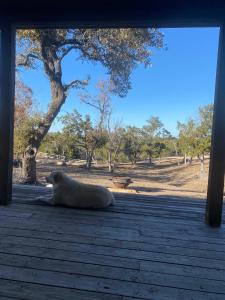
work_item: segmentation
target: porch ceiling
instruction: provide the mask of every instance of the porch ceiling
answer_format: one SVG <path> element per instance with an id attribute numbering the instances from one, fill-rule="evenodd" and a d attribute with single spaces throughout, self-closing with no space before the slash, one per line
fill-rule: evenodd
<path id="1" fill-rule="evenodd" d="M 126 1 L 110 0 L 106 1 L 102 0 L 90 1 L 92 0 L 83 1 L 79 0 L 75 1 L 69 0 L 63 1 L 59 4 L 52 0 L 25 0 L 21 1 L 9 0 L 3 0 L 0 4 L 0 16 L 1 22 L 8 19 L 20 24 L 28 24 L 43 26 L 44 22 L 46 26 L 66 25 L 64 26 L 82 24 L 87 23 L 93 27 L 98 20 L 98 26 L 119 26 L 123 25 L 130 26 L 157 26 L 161 27 L 170 26 L 215 26 L 219 25 L 223 22 L 225 14 L 225 1 L 221 0 L 200 0 L 196 1 L 192 0 L 187 1 L 173 0 L 155 0 L 129 1 L 129 5 Z"/>

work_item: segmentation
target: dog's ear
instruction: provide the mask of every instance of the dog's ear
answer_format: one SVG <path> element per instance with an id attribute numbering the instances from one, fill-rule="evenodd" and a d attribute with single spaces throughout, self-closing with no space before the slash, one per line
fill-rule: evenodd
<path id="1" fill-rule="evenodd" d="M 60 172 L 56 172 L 53 176 L 53 180 L 56 184 L 57 183 L 62 179 L 62 174 Z"/>

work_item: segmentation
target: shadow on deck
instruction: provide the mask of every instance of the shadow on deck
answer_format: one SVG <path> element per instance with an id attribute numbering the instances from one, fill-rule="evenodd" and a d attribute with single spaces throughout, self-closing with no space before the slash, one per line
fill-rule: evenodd
<path id="1" fill-rule="evenodd" d="M 50 191 L 45 188 L 14 186 L 13 203 L 6 207 L 0 206 L 0 234 L 1 238 L 0 253 L 0 299 L 28 299 L 99 300 L 166 299 L 177 300 L 185 299 L 208 300 L 225 299 L 225 227 L 214 229 L 207 227 L 204 223 L 205 202 L 196 199 L 173 197 L 154 197 L 126 194 L 116 194 L 117 202 L 115 206 L 103 211 L 70 209 L 59 207 L 49 207 L 32 204 L 30 199 Z"/>

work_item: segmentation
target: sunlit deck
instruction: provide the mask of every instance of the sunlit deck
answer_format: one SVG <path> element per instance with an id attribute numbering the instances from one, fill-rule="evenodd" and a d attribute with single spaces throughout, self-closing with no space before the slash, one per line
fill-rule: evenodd
<path id="1" fill-rule="evenodd" d="M 225 230 L 223 226 L 219 229 L 210 228 L 204 224 L 204 202 L 199 200 L 169 197 L 146 197 L 138 195 L 116 194 L 117 204 L 109 209 L 102 211 L 97 211 L 70 209 L 59 207 L 50 207 L 31 204 L 29 200 L 49 190 L 45 188 L 35 188 L 15 186 L 12 205 L 0 207 L 0 299 L 39 299 L 99 300 L 164 299 L 187 299 L 208 300 L 225 299 Z"/>

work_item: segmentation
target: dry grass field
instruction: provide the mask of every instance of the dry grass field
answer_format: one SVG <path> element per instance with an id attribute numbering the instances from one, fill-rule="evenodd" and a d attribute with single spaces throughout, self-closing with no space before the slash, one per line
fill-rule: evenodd
<path id="1" fill-rule="evenodd" d="M 67 164 L 66 166 L 60 166 L 60 161 L 54 158 L 39 157 L 37 160 L 37 167 L 38 181 L 45 186 L 45 176 L 49 174 L 52 170 L 59 170 L 64 172 L 70 176 L 83 182 L 103 185 L 115 191 L 130 193 L 137 193 L 151 195 L 169 195 L 205 198 L 207 188 L 208 160 L 206 160 L 205 167 L 205 175 L 200 177 L 200 165 L 198 160 L 194 160 L 191 165 L 178 164 L 177 158 L 172 157 L 160 159 L 162 161 L 155 161 L 153 165 L 149 166 L 146 162 L 139 162 L 135 165 L 127 164 L 122 164 L 118 165 L 113 175 L 130 176 L 133 182 L 126 190 L 115 188 L 112 181 L 112 174 L 109 173 L 107 169 L 107 165 L 99 164 L 94 164 L 90 170 L 86 170 L 84 166 L 84 161 L 77 160 Z M 18 182 L 21 170 L 16 168 L 14 171 L 14 182 Z"/>

